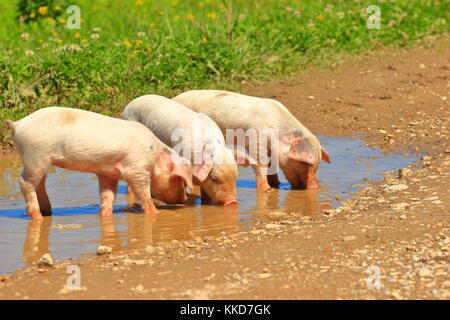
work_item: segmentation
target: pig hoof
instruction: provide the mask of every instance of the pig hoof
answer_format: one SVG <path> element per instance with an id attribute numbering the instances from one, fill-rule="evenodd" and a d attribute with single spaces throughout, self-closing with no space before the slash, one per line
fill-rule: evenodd
<path id="1" fill-rule="evenodd" d="M 144 214 L 157 214 L 160 212 L 155 208 L 145 208 L 144 210 Z"/>
<path id="2" fill-rule="evenodd" d="M 263 184 L 258 184 L 257 186 L 257 190 L 261 192 L 268 192 L 272 190 L 271 186 L 265 183 Z"/>
<path id="3" fill-rule="evenodd" d="M 52 211 L 50 210 L 42 210 L 42 215 L 45 216 L 51 216 L 52 215 Z"/>
<path id="4" fill-rule="evenodd" d="M 112 211 L 110 210 L 103 210 L 99 212 L 99 216 L 102 217 L 108 217 L 112 216 Z"/>
<path id="5" fill-rule="evenodd" d="M 43 218 L 43 217 L 40 211 L 35 211 L 37 212 L 32 212 L 27 215 L 30 216 L 32 220 L 42 220 Z"/>

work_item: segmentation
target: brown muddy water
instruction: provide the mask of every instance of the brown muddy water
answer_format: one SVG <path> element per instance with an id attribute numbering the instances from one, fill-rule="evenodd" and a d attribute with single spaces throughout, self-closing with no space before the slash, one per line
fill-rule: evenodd
<path id="1" fill-rule="evenodd" d="M 238 206 L 220 207 L 200 204 L 197 188 L 188 204 L 177 206 L 159 206 L 160 214 L 148 216 L 138 211 L 126 212 L 125 183 L 121 182 L 112 218 L 101 218 L 97 216 L 99 200 L 97 179 L 95 175 L 56 168 L 53 173 L 48 174 L 46 185 L 53 209 L 53 217 L 45 217 L 43 221 L 31 221 L 25 214 L 24 203 L 18 184 L 18 177 L 21 171 L 21 163 L 18 156 L 0 157 L 0 274 L 11 272 L 38 260 L 45 253 L 50 252 L 55 259 L 76 259 L 85 254 L 94 254 L 99 245 L 111 246 L 114 252 L 144 248 L 164 241 L 192 239 L 197 236 L 216 235 L 222 232 L 237 232 L 253 227 L 258 221 L 267 220 L 267 213 L 274 210 L 280 210 L 300 215 L 309 215 L 320 214 L 321 210 L 337 206 L 336 197 L 347 198 L 360 188 L 361 184 L 381 179 L 384 172 L 404 167 L 415 160 L 410 155 L 404 156 L 391 153 L 382 153 L 364 146 L 360 140 L 338 139 L 321 136 L 320 140 L 327 149 L 331 157 L 332 164 L 322 163 L 319 174 L 320 190 L 292 190 L 282 175 L 280 175 L 281 185 L 279 189 L 269 193 L 257 194 L 255 188 L 254 174 L 251 168 L 241 168 L 237 184 L 237 192 Z"/>

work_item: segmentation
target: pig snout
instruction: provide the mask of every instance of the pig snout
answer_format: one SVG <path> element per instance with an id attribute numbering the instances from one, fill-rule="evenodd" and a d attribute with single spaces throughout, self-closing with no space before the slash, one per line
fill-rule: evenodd
<path id="1" fill-rule="evenodd" d="M 235 197 L 231 197 L 229 198 L 228 198 L 224 201 L 223 206 L 226 206 L 234 204 L 238 204 L 238 202 Z"/>
<path id="2" fill-rule="evenodd" d="M 212 196 L 211 199 L 218 205 L 222 206 L 226 206 L 234 204 L 238 204 L 238 202 L 236 199 L 236 195 L 234 194 L 225 194 L 227 195 Z"/>

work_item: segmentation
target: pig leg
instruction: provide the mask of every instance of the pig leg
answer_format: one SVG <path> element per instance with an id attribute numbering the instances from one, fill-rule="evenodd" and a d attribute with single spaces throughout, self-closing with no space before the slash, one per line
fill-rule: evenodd
<path id="1" fill-rule="evenodd" d="M 147 170 L 146 173 L 141 173 L 130 175 L 127 182 L 135 196 L 141 203 L 145 214 L 150 214 L 159 213 L 153 202 L 151 197 L 150 182 L 150 174 Z"/>
<path id="2" fill-rule="evenodd" d="M 35 167 L 41 169 L 30 169 L 29 167 L 25 166 L 23 170 L 21 178 L 19 180 L 20 187 L 23 195 L 25 199 L 25 204 L 28 217 L 29 216 L 33 219 L 43 219 L 42 214 L 40 210 L 39 202 L 37 192 L 38 186 L 44 178 L 46 171 L 40 165 Z M 42 187 L 40 190 L 41 200 L 44 205 L 45 203 L 42 193 Z M 47 206 L 46 210 L 50 209 Z"/>
<path id="3" fill-rule="evenodd" d="M 267 175 L 267 169 L 268 169 L 267 165 L 257 164 L 259 165 L 253 165 L 253 168 L 255 172 L 256 176 L 256 182 L 257 190 L 263 192 L 265 192 L 271 190 L 271 187 L 268 182 Z"/>
<path id="4" fill-rule="evenodd" d="M 100 191 L 101 205 L 99 215 L 102 217 L 107 217 L 112 216 L 113 206 L 117 193 L 118 184 L 118 180 L 109 178 L 101 175 L 96 175 L 98 176 L 99 186 Z"/>
<path id="5" fill-rule="evenodd" d="M 276 173 L 272 175 L 267 175 L 268 182 L 271 187 L 278 188 L 280 184 L 279 178 L 277 173 Z"/>
<path id="6" fill-rule="evenodd" d="M 39 183 L 36 188 L 36 192 L 39 205 L 42 215 L 51 215 L 52 209 L 51 210 L 51 205 L 45 186 L 46 176 L 45 174 Z"/>
<path id="7" fill-rule="evenodd" d="M 269 175 L 267 176 L 268 182 L 271 187 L 278 188 L 280 184 L 279 178 L 277 173 L 273 175 Z"/>
<path id="8" fill-rule="evenodd" d="M 139 207 L 138 201 L 129 184 L 127 184 L 126 196 L 127 200 L 128 208 L 135 208 Z"/>

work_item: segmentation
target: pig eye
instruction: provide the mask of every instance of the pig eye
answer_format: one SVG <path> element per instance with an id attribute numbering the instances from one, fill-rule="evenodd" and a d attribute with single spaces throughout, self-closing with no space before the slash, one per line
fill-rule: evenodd
<path id="1" fill-rule="evenodd" d="M 213 182 L 218 183 L 219 183 L 219 180 L 217 179 L 218 178 L 213 175 L 210 175 L 210 178 Z"/>

